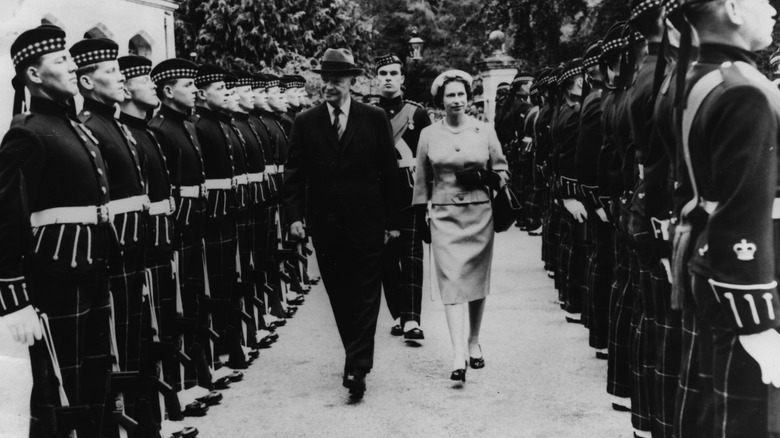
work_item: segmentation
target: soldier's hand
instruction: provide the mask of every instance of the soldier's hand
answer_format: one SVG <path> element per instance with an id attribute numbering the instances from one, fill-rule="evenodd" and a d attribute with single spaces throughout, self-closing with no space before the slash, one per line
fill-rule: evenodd
<path id="1" fill-rule="evenodd" d="M 597 215 L 601 221 L 605 223 L 609 221 L 605 211 L 603 208 L 598 208 L 600 209 L 596 210 Z"/>
<path id="2" fill-rule="evenodd" d="M 385 244 L 391 240 L 397 239 L 400 235 L 400 231 L 398 230 L 386 230 L 385 233 L 384 242 Z"/>
<path id="3" fill-rule="evenodd" d="M 32 346 L 36 340 L 42 339 L 42 331 L 39 319 L 37 314 L 32 306 L 29 305 L 21 309 L 0 318 L 8 328 L 14 340 L 27 346 Z"/>
<path id="4" fill-rule="evenodd" d="M 302 221 L 296 221 L 291 224 L 290 228 L 290 232 L 293 237 L 298 240 L 306 240 L 306 235 L 305 230 Z"/>
<path id="5" fill-rule="evenodd" d="M 564 206 L 574 218 L 576 220 L 580 223 L 583 223 L 587 218 L 587 212 L 584 206 L 579 200 L 573 199 L 563 199 Z"/>
<path id="6" fill-rule="evenodd" d="M 780 389 L 780 333 L 775 329 L 770 329 L 756 334 L 739 336 L 739 340 L 745 350 L 759 365 L 761 370 L 763 383 L 770 384 Z"/>

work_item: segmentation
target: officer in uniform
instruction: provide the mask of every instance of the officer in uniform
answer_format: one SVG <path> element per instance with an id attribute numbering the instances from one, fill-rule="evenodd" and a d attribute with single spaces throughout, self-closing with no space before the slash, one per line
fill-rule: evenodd
<path id="1" fill-rule="evenodd" d="M 258 246 L 258 235 L 266 232 L 263 228 L 263 206 L 265 202 L 265 191 L 263 186 L 266 161 L 263 149 L 263 142 L 269 142 L 265 129 L 261 122 L 248 114 L 254 109 L 255 93 L 253 86 L 255 82 L 253 75 L 245 71 L 237 71 L 233 73 L 238 78 L 238 84 L 235 89 L 238 96 L 237 105 L 234 109 L 233 116 L 234 127 L 242 140 L 245 148 L 247 163 L 249 226 L 243 240 L 239 237 L 240 250 L 244 253 L 241 258 L 242 264 L 242 275 L 250 286 L 251 290 L 243 296 L 244 306 L 255 324 L 249 340 L 250 345 L 267 348 L 278 336 L 265 330 L 258 334 L 257 330 L 266 328 L 262 318 L 265 313 L 265 304 L 263 297 L 265 283 L 260 274 L 261 262 L 264 256 L 264 248 Z"/>
<path id="2" fill-rule="evenodd" d="M 82 437 L 101 437 L 108 373 L 111 368 L 109 299 L 107 269 L 111 232 L 106 208 L 109 198 L 107 175 L 102 153 L 92 133 L 81 124 L 68 118 L 66 102 L 77 94 L 76 67 L 66 49 L 65 32 L 55 26 L 44 25 L 20 34 L 10 48 L 16 74 L 14 112 L 20 112 L 25 85 L 32 96 L 28 113 L 15 117 L 0 146 L 0 177 L 5 183 L 0 190 L 0 201 L 5 211 L 0 218 L 0 317 L 16 341 L 30 346 L 33 385 L 30 406 L 30 437 L 51 437 L 67 435 L 73 429 Z M 72 407 L 70 416 L 60 407 Z M 58 395 L 57 383 L 61 386 L 62 395 Z"/>
<path id="3" fill-rule="evenodd" d="M 208 275 L 209 305 L 213 308 L 212 321 L 219 338 L 214 356 L 210 358 L 216 370 L 220 365 L 219 355 L 228 354 L 228 363 L 231 368 L 246 368 L 246 363 L 240 342 L 240 336 L 235 318 L 235 285 L 238 279 L 237 270 L 237 225 L 238 215 L 246 211 L 241 194 L 247 186 L 239 186 L 235 177 L 246 173 L 243 149 L 230 125 L 231 116 L 227 115 L 230 92 L 226 84 L 227 72 L 219 66 L 205 63 L 198 68 L 195 84 L 198 88 L 196 107 L 198 118 L 195 124 L 198 141 L 201 146 L 206 179 L 205 184 L 207 192 L 206 217 L 203 236 L 205 242 L 206 262 Z M 241 379 L 239 371 L 233 374 L 236 381 Z"/>
<path id="4" fill-rule="evenodd" d="M 272 109 L 274 118 L 278 123 L 287 137 L 289 136 L 293 121 L 291 116 L 286 115 L 289 109 L 289 102 L 287 99 L 286 91 L 293 81 L 290 76 L 275 77 L 278 81 L 275 87 L 269 87 L 268 92 L 269 100 L 268 98 L 269 105 Z"/>
<path id="5" fill-rule="evenodd" d="M 635 0 L 631 9 L 630 26 L 640 32 L 647 43 L 647 54 L 637 70 L 635 79 L 626 102 L 634 144 L 636 167 L 634 192 L 630 202 L 630 211 L 627 229 L 639 269 L 639 280 L 634 303 L 634 324 L 633 356 L 636 361 L 633 372 L 634 379 L 632 404 L 633 412 L 632 419 L 636 435 L 649 437 L 652 430 L 655 436 L 661 434 L 664 427 L 655 420 L 658 416 L 655 400 L 663 394 L 656 394 L 654 384 L 657 347 L 655 316 L 664 309 L 656 309 L 656 296 L 669 296 L 671 288 L 666 269 L 661 262 L 661 249 L 664 245 L 663 241 L 654 239 L 651 217 L 647 215 L 646 193 L 663 191 L 666 181 L 646 180 L 645 169 L 656 166 L 665 154 L 662 148 L 654 147 L 650 144 L 657 140 L 653 133 L 654 122 L 653 115 L 657 90 L 655 79 L 664 31 L 663 16 L 663 4 L 652 0 Z M 671 405 L 674 395 L 666 393 L 665 402 Z"/>
<path id="6" fill-rule="evenodd" d="M 113 301 L 114 321 L 118 353 L 118 366 L 120 371 L 140 371 L 141 342 L 142 332 L 148 323 L 142 318 L 146 236 L 148 201 L 143 158 L 127 128 L 115 118 L 116 105 L 124 100 L 124 78 L 117 63 L 118 46 L 111 39 L 83 39 L 71 47 L 70 52 L 79 68 L 77 72 L 79 88 L 85 104 L 78 117 L 93 133 L 103 154 L 109 173 L 109 212 L 119 243 L 109 262 L 110 274 L 110 289 Z M 135 402 L 140 393 L 136 387 L 128 388 L 125 409 L 131 417 L 146 417 L 146 412 L 135 412 Z"/>
<path id="7" fill-rule="evenodd" d="M 555 98 L 550 88 L 551 83 L 555 78 L 555 70 L 550 70 L 544 78 L 539 81 L 539 90 L 544 96 L 544 102 L 537 117 L 534 130 L 535 134 L 535 149 L 534 160 L 537 177 L 535 181 L 535 190 L 539 196 L 540 213 L 543 225 L 542 238 L 542 258 L 548 277 L 553 278 L 556 267 L 555 253 L 558 251 L 553 238 L 555 234 L 550 219 L 553 203 L 551 197 L 549 182 L 548 164 L 550 145 L 550 125 L 554 109 Z"/>
<path id="8" fill-rule="evenodd" d="M 559 294 L 562 307 L 568 315 L 567 322 L 581 322 L 585 259 L 585 222 L 587 218 L 587 212 L 583 204 L 576 169 L 576 156 L 581 103 L 584 80 L 581 57 L 567 62 L 558 80 L 563 101 L 560 107 L 560 113 L 551 129 L 556 143 L 554 163 L 555 181 L 562 204 L 568 214 L 564 213 L 561 218 L 561 241 L 560 272 L 563 276 Z"/>
<path id="9" fill-rule="evenodd" d="M 178 322 L 170 323 L 183 338 L 183 349 L 190 360 L 183 376 L 183 389 L 177 380 L 175 387 L 177 390 L 201 387 L 209 389 L 227 386 L 226 379 L 213 383 L 206 357 L 211 357 L 210 340 L 205 322 L 210 308 L 200 301 L 205 295 L 205 272 L 203 262 L 203 229 L 206 209 L 205 173 L 201 148 L 190 116 L 195 106 L 197 89 L 194 82 L 197 72 L 197 65 L 184 59 L 173 58 L 162 62 L 153 68 L 150 74 L 157 88 L 157 95 L 161 102 L 159 111 L 148 124 L 164 153 L 176 204 L 175 208 L 174 247 L 178 261 L 175 265 L 180 292 L 181 308 L 176 310 Z M 204 405 L 194 405 L 184 408 L 185 415 L 202 415 L 208 407 Z M 210 404 L 217 402 L 221 394 L 213 392 L 208 399 Z M 164 320 L 167 314 L 163 313 Z"/>
<path id="10" fill-rule="evenodd" d="M 612 274 L 612 290 L 610 296 L 610 320 L 608 350 L 607 392 L 614 397 L 612 407 L 619 411 L 630 411 L 628 398 L 631 394 L 631 380 L 629 340 L 633 298 L 633 293 L 630 275 L 630 261 L 628 249 L 625 243 L 624 234 L 619 228 L 619 209 L 622 190 L 621 158 L 617 151 L 630 140 L 630 128 L 625 111 L 625 85 L 629 78 L 621 76 L 620 65 L 628 43 L 624 36 L 625 22 L 620 22 L 613 25 L 603 38 L 600 66 L 606 80 L 605 85 L 607 89 L 602 100 L 602 130 L 604 134 L 604 141 L 599 155 L 598 178 L 599 200 L 616 230 L 614 250 L 615 256 Z"/>
<path id="11" fill-rule="evenodd" d="M 513 146 L 508 152 L 512 155 L 506 156 L 512 169 L 512 187 L 519 201 L 523 203 L 525 198 L 529 196 L 526 191 L 527 174 L 533 172 L 533 163 L 527 150 L 531 145 L 531 136 L 525 134 L 527 125 L 526 120 L 530 111 L 534 106 L 530 101 L 531 86 L 534 78 L 530 73 L 521 72 L 516 74 L 512 81 L 510 91 L 514 96 L 514 101 L 509 111 L 509 117 L 512 122 L 514 131 Z M 516 226 L 524 230 L 528 230 L 528 220 L 524 210 L 517 221 Z M 535 226 L 532 230 L 539 227 Z"/>
<path id="12" fill-rule="evenodd" d="M 611 275 L 614 253 L 614 234 L 603 207 L 599 202 L 598 177 L 598 158 L 603 139 L 601 127 L 602 107 L 602 97 L 604 86 L 603 76 L 599 67 L 601 52 L 601 39 L 589 44 L 583 54 L 583 65 L 586 94 L 582 105 L 575 159 L 576 174 L 587 215 L 587 260 L 585 277 L 586 291 L 586 305 L 582 310 L 587 313 L 587 326 L 589 330 L 589 345 L 596 350 L 596 358 L 607 359 L 609 316 L 609 302 L 611 287 Z"/>
<path id="13" fill-rule="evenodd" d="M 768 383 L 780 388 L 780 335 L 777 330 L 780 305 L 777 291 L 778 255 L 778 152 L 780 148 L 780 91 L 756 69 L 754 53 L 771 45 L 776 11 L 768 2 L 685 2 L 682 7 L 700 42 L 698 58 L 686 78 L 685 108 L 682 114 L 682 140 L 686 169 L 678 174 L 683 179 L 689 177 L 694 196 L 680 213 L 694 225 L 694 246 L 689 264 L 692 280 L 692 296 L 684 306 L 695 306 L 699 376 L 699 390 L 698 435 L 703 436 L 734 437 L 769 437 L 767 420 L 776 418 L 776 412 L 768 409 Z M 683 362 L 683 375 L 690 364 Z"/>
<path id="14" fill-rule="evenodd" d="M 411 207 L 417 146 L 421 130 L 431 123 L 426 111 L 419 104 L 403 99 L 402 88 L 404 81 L 404 67 L 400 58 L 393 53 L 376 58 L 375 63 L 381 94 L 379 105 L 388 116 L 392 127 L 399 170 L 401 210 L 400 215 L 400 238 L 388 241 L 384 248 L 382 281 L 387 304 L 394 320 L 391 334 L 395 336 L 403 335 L 406 340 L 424 340 L 424 334 L 420 326 L 420 320 L 422 296 L 423 260 L 422 237 L 416 226 L 419 222 L 418 216 L 426 216 L 425 208 L 415 208 Z"/>

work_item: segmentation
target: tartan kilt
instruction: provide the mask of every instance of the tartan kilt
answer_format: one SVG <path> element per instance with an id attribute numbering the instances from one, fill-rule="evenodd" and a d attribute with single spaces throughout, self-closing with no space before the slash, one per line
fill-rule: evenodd
<path id="1" fill-rule="evenodd" d="M 154 298 L 153 308 L 155 312 L 157 324 L 156 333 L 161 341 L 177 344 L 176 340 L 178 335 L 175 329 L 175 321 L 177 317 L 176 302 L 176 285 L 173 271 L 172 254 L 170 258 L 158 257 L 153 260 L 147 259 L 147 266 L 150 295 Z M 175 388 L 180 378 L 177 361 L 171 357 L 162 361 L 162 368 L 163 380 Z M 145 340 L 153 341 L 153 332 L 145 335 Z M 152 311 L 147 304 L 143 310 Z M 157 357 L 151 360 L 158 361 Z"/>
<path id="2" fill-rule="evenodd" d="M 544 254 L 545 269 L 549 271 L 557 272 L 559 264 L 559 252 L 558 247 L 560 243 L 560 238 L 561 216 L 560 206 L 551 202 L 549 205 L 543 234 L 545 247 Z M 560 289 L 560 279 L 556 278 L 555 285 L 556 289 Z"/>
<path id="3" fill-rule="evenodd" d="M 561 278 L 559 293 L 559 300 L 561 304 L 561 308 L 570 313 L 582 313 L 582 298 L 584 279 L 584 248 L 580 239 L 584 238 L 582 227 L 566 210 L 562 209 L 561 216 L 561 234 L 559 258 L 559 269 L 555 276 Z"/>
<path id="4" fill-rule="evenodd" d="M 653 394 L 654 414 L 652 432 L 654 437 L 669 438 L 673 437 L 674 425 L 675 403 L 680 377 L 679 373 L 680 369 L 682 343 L 681 312 L 673 310 L 671 306 L 671 285 L 668 280 L 665 268 L 662 264 L 658 262 L 651 273 L 652 298 L 654 302 L 655 318 L 654 337 L 656 344 L 654 386 Z"/>
<path id="5" fill-rule="evenodd" d="M 693 273 L 692 288 L 697 308 L 700 312 L 699 345 L 700 374 L 704 376 L 711 375 L 711 385 L 703 384 L 699 386 L 704 415 L 701 419 L 705 424 L 699 426 L 712 431 L 710 436 L 727 438 L 740 437 L 766 437 L 768 422 L 768 388 L 761 380 L 761 370 L 757 362 L 744 350 L 735 331 L 731 328 L 725 313 L 705 277 Z"/>
<path id="6" fill-rule="evenodd" d="M 210 358 L 216 362 L 216 354 L 229 352 L 228 340 L 228 332 L 233 326 L 232 316 L 235 283 L 237 278 L 237 223 L 235 215 L 230 215 L 214 220 L 207 220 L 204 229 L 204 234 L 206 261 L 210 299 L 218 300 L 209 306 L 213 328 L 220 336 L 218 352 Z M 207 323 L 204 319 L 201 323 Z"/>
<path id="7" fill-rule="evenodd" d="M 92 270 L 81 273 L 56 273 L 40 267 L 32 260 L 26 268 L 28 286 L 34 293 L 33 303 L 41 313 L 47 315 L 62 378 L 61 382 L 70 406 L 88 406 L 94 429 L 79 428 L 78 437 L 99 437 L 104 423 L 104 414 L 107 397 L 107 376 L 111 369 L 112 360 L 110 346 L 108 277 L 105 264 L 96 260 Z M 30 404 L 30 424 L 29 437 L 55 437 L 53 410 L 61 405 L 52 363 L 44 341 L 37 341 L 29 348 L 33 382 Z"/>
<path id="8" fill-rule="evenodd" d="M 141 340 L 142 331 L 148 322 L 143 320 L 143 288 L 145 280 L 143 254 L 143 250 L 140 248 L 132 250 L 125 250 L 120 261 L 113 266 L 118 266 L 119 272 L 114 267 L 109 277 L 109 289 L 113 299 L 114 313 L 114 323 L 119 357 L 117 358 L 119 366 L 122 371 L 138 371 L 140 364 Z"/>
<path id="9" fill-rule="evenodd" d="M 614 264 L 614 233 L 612 225 L 601 221 L 594 212 L 588 221 L 589 231 L 589 249 L 587 271 L 587 277 L 589 345 L 596 349 L 603 349 L 608 347 L 610 308 L 610 299 L 612 279 L 612 272 Z"/>
<path id="10" fill-rule="evenodd" d="M 632 393 L 631 397 L 632 424 L 635 429 L 650 432 L 654 417 L 653 406 L 653 379 L 655 372 L 655 348 L 653 336 L 654 319 L 651 296 L 651 280 L 649 267 L 640 262 L 635 252 L 631 252 L 630 259 L 632 286 L 634 295 L 631 324 L 631 337 L 630 341 L 631 349 Z"/>
<path id="11" fill-rule="evenodd" d="M 562 309 L 566 307 L 569 291 L 568 285 L 569 269 L 571 265 L 573 238 L 571 219 L 567 210 L 560 213 L 559 230 L 559 242 L 557 246 L 557 258 L 558 262 L 555 274 L 555 286 L 558 292 L 558 300 Z"/>
<path id="12" fill-rule="evenodd" d="M 530 229 L 534 229 L 542 225 L 545 209 L 548 202 L 547 195 L 547 190 L 544 179 L 536 166 L 535 158 L 529 159 L 531 169 L 528 173 L 529 181 L 527 181 L 529 187 L 526 193 L 526 197 L 524 207 L 526 211 L 526 216 Z"/>
<path id="13" fill-rule="evenodd" d="M 630 263 L 630 250 L 620 235 L 616 234 L 615 243 L 615 263 L 612 274 L 612 285 L 609 309 L 610 313 L 609 330 L 607 392 L 612 395 L 619 397 L 631 397 L 631 389 L 630 346 L 631 322 L 634 293 L 631 280 Z"/>
<path id="14" fill-rule="evenodd" d="M 700 324 L 700 313 L 694 302 L 690 284 L 686 284 L 685 303 L 682 311 L 681 344 L 681 356 L 679 375 L 679 383 L 675 401 L 674 436 L 678 438 L 691 438 L 700 437 L 699 432 L 711 434 L 711 426 L 706 429 L 701 429 L 705 424 L 710 425 L 710 421 L 702 421 L 707 411 L 712 412 L 703 405 L 701 386 L 711 387 L 712 375 L 701 375 L 699 362 Z"/>
<path id="15" fill-rule="evenodd" d="M 385 244 L 382 256 L 382 283 L 388 307 L 393 318 L 401 318 L 402 324 L 408 321 L 420 322 L 422 295 L 423 261 L 423 251 L 421 237 L 416 227 L 418 210 L 413 206 L 408 206 L 400 210 L 400 237 Z"/>

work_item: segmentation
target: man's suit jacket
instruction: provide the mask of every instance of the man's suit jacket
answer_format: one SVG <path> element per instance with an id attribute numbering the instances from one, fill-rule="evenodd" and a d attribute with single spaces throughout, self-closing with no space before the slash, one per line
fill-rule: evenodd
<path id="1" fill-rule="evenodd" d="M 287 209 L 288 224 L 302 220 L 306 215 L 309 234 L 317 241 L 318 234 L 345 230 L 349 240 L 344 245 L 353 248 L 376 249 L 377 239 L 382 246 L 383 230 L 398 230 L 399 190 L 397 161 L 389 122 L 383 110 L 352 100 L 345 130 L 340 140 L 332 126 L 328 107 L 325 103 L 299 114 L 295 119 L 290 138 L 288 158 L 285 167 L 284 197 Z"/>

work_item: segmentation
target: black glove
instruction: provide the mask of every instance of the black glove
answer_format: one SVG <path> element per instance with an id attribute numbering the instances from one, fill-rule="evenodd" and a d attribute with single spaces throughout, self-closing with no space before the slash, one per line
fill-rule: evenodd
<path id="1" fill-rule="evenodd" d="M 416 231 L 421 236 L 421 240 L 426 243 L 431 244 L 431 236 L 429 223 L 426 219 L 427 205 L 424 204 L 414 205 L 414 220 Z"/>
<path id="2" fill-rule="evenodd" d="M 497 190 L 500 188 L 501 178 L 496 172 L 482 169 L 469 169 L 456 172 L 456 178 L 459 184 L 468 190 L 472 190 L 483 187 L 487 187 L 493 190 Z"/>

